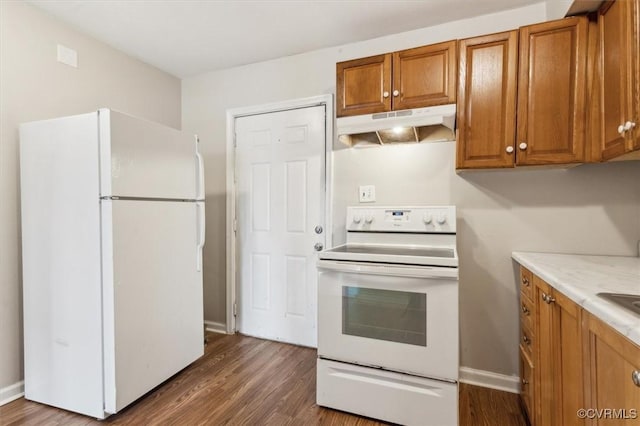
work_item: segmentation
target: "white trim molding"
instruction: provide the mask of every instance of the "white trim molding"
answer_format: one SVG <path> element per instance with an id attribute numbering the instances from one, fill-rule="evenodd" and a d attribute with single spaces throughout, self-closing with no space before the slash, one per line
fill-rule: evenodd
<path id="1" fill-rule="evenodd" d="M 12 385 L 0 389 L 0 406 L 7 404 L 23 396 L 24 396 L 24 381 L 20 381 Z"/>
<path id="2" fill-rule="evenodd" d="M 210 321 L 204 320 L 205 330 L 209 332 L 213 332 L 223 334 L 227 334 L 227 328 L 226 324 L 220 322 Z"/>
<path id="3" fill-rule="evenodd" d="M 520 393 L 520 378 L 517 376 L 510 376 L 483 370 L 479 370 L 467 367 L 459 367 L 459 382 L 508 392 L 513 393 Z"/>

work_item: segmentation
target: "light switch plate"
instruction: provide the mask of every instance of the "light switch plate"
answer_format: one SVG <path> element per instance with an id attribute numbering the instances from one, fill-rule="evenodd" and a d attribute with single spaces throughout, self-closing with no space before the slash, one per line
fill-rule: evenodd
<path id="1" fill-rule="evenodd" d="M 376 202 L 375 188 L 375 185 L 361 185 L 363 186 L 359 186 L 359 201 L 362 203 Z"/>

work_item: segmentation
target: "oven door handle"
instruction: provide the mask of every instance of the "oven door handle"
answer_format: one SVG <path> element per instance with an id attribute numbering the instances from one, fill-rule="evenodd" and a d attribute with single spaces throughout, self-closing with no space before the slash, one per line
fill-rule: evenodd
<path id="1" fill-rule="evenodd" d="M 390 276 L 412 277 L 419 278 L 432 278 L 458 280 L 458 268 L 425 266 L 399 265 L 383 264 L 359 262 L 351 262 L 324 260 L 318 260 L 317 264 L 318 270 L 324 270 L 340 272 L 362 274 Z"/>

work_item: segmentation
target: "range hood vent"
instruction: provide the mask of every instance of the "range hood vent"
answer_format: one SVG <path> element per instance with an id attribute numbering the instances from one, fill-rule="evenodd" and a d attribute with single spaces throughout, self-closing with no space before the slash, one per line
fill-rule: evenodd
<path id="1" fill-rule="evenodd" d="M 344 144 L 355 147 L 370 146 L 379 146 L 385 144 L 399 143 L 438 142 L 455 140 L 455 126 L 456 104 L 446 105 L 357 116 L 337 118 L 337 129 L 338 139 Z"/>

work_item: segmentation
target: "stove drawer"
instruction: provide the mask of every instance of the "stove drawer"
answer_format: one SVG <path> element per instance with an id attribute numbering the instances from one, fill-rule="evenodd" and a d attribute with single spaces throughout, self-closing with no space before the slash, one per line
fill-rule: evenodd
<path id="1" fill-rule="evenodd" d="M 399 424 L 428 426 L 433 425 L 458 425 L 458 385 L 454 383 L 435 380 L 322 359 L 317 360 L 317 404 L 323 406 Z"/>

